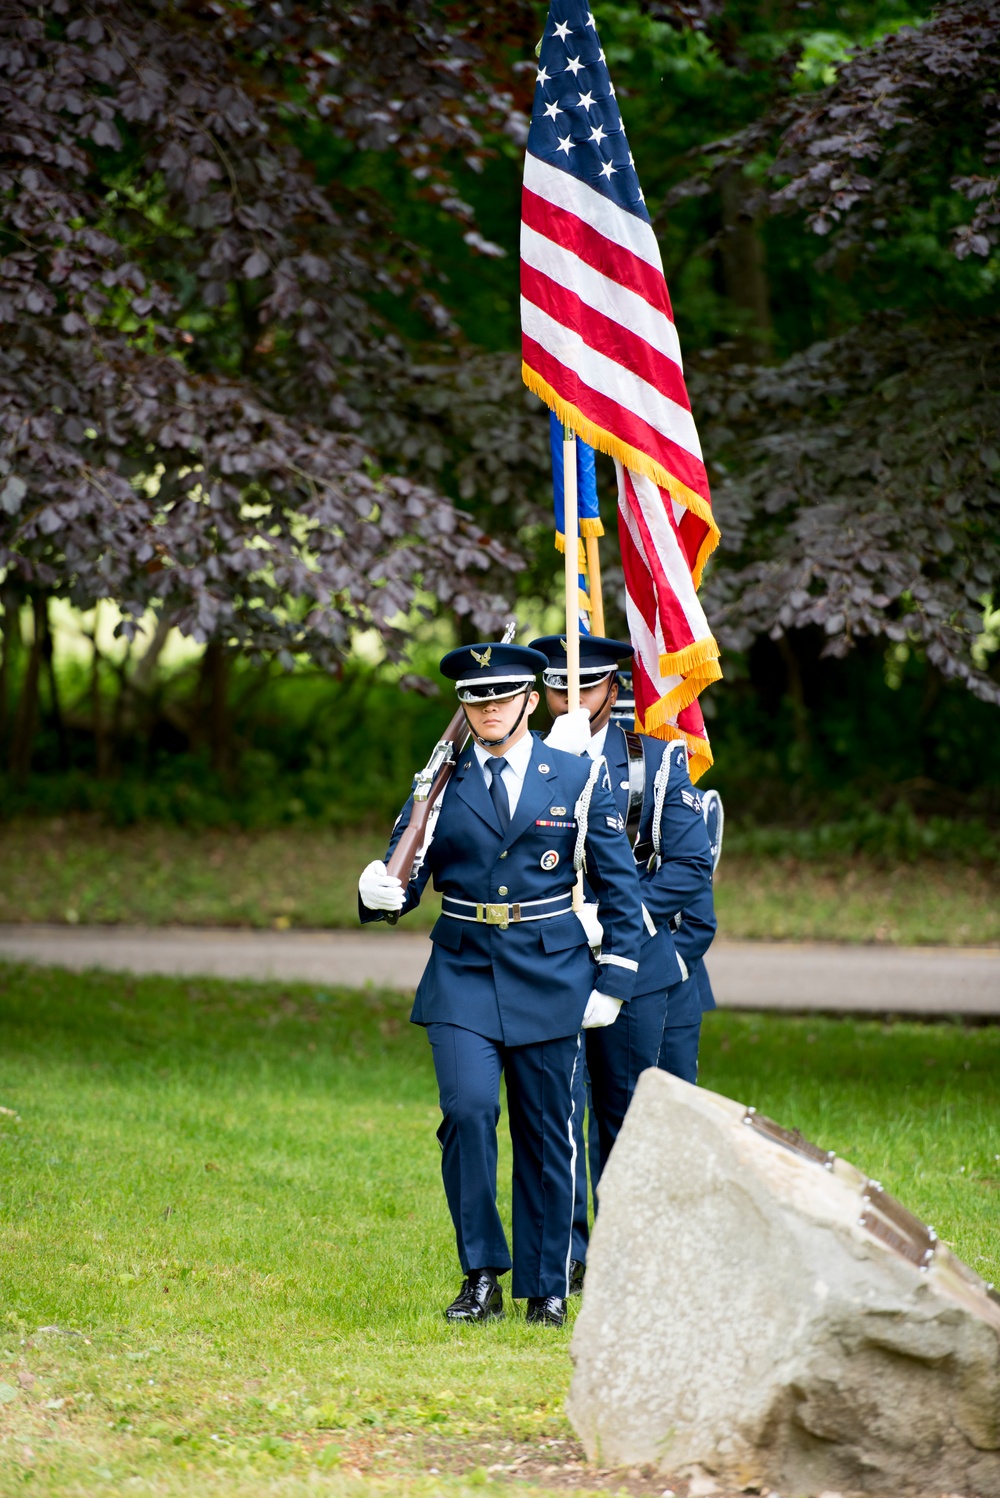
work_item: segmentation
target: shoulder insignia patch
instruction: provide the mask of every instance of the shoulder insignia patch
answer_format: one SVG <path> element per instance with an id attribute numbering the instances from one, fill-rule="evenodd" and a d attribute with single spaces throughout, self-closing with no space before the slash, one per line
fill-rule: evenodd
<path id="1" fill-rule="evenodd" d="M 703 810 L 703 799 L 701 794 L 697 792 L 691 792 L 682 789 L 681 793 L 681 797 L 685 805 L 694 810 L 697 814 L 701 815 Z"/>
<path id="2" fill-rule="evenodd" d="M 620 816 L 611 816 L 606 816 L 606 824 L 615 831 L 624 831 L 624 822 Z"/>

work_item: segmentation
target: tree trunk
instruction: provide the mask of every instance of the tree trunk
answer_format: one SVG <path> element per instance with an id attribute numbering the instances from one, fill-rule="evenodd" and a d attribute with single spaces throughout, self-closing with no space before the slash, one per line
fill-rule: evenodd
<path id="1" fill-rule="evenodd" d="M 767 357 L 773 337 L 769 287 L 765 269 L 764 245 L 756 223 L 745 207 L 750 185 L 739 167 L 730 167 L 723 172 L 720 182 L 723 228 L 720 244 L 720 254 L 726 294 L 740 313 L 742 327 L 735 340 L 744 358 L 752 363 Z"/>
<path id="2" fill-rule="evenodd" d="M 45 625 L 45 601 L 39 594 L 32 597 L 34 633 L 15 719 L 9 759 L 10 774 L 16 783 L 23 783 L 29 773 L 37 717 L 39 676 Z"/>
<path id="3" fill-rule="evenodd" d="M 105 730 L 100 677 L 101 656 L 98 645 L 98 622 L 100 603 L 95 605 L 92 634 L 91 709 L 95 751 L 96 774 L 98 779 L 106 779 L 110 770 L 107 735 Z"/>
<path id="4" fill-rule="evenodd" d="M 132 687 L 143 696 L 148 695 L 153 683 L 159 659 L 172 627 L 172 619 L 169 613 L 165 612 L 159 616 L 153 637 L 135 668 L 131 680 Z"/>
<path id="5" fill-rule="evenodd" d="M 41 643 L 41 650 L 49 685 L 52 717 L 57 737 L 59 770 L 66 770 L 68 763 L 68 748 L 54 662 L 54 644 L 49 613 L 49 600 L 47 596 L 43 602 L 43 611 L 42 618 L 44 627 Z"/>
<path id="6" fill-rule="evenodd" d="M 944 684 L 942 673 L 928 660 L 925 667 L 926 675 L 918 719 L 918 731 L 923 777 L 933 780 L 940 754 L 940 741 L 936 729 L 936 713 Z"/>
<path id="7" fill-rule="evenodd" d="M 206 647 L 202 663 L 202 690 L 207 702 L 208 739 L 212 766 L 222 777 L 228 777 L 232 766 L 231 725 L 228 696 L 230 658 L 223 644 L 211 641 Z"/>
<path id="8" fill-rule="evenodd" d="M 121 762 L 121 749 L 124 736 L 125 715 L 129 694 L 129 669 L 131 660 L 132 644 L 130 640 L 124 660 L 119 664 L 115 664 L 114 668 L 118 678 L 118 689 L 116 693 L 112 714 L 111 731 L 111 761 L 117 767 Z"/>
<path id="9" fill-rule="evenodd" d="M 805 698 L 804 685 L 800 662 L 787 635 L 782 633 L 776 643 L 786 669 L 787 690 L 791 708 L 794 739 L 800 751 L 800 758 L 805 755 L 811 747 L 811 738 L 808 709 Z"/>
<path id="10" fill-rule="evenodd" d="M 3 653 L 0 662 L 0 746 L 7 745 L 10 726 L 9 699 L 12 688 L 14 662 L 20 654 L 21 646 L 20 611 L 21 598 L 15 588 L 9 585 L 0 592 L 0 603 L 3 609 Z"/>

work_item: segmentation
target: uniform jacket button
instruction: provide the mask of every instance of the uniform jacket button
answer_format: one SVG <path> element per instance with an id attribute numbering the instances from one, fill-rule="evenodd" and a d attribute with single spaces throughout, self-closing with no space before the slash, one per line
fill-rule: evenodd
<path id="1" fill-rule="evenodd" d="M 503 896 L 506 896 L 508 893 L 508 887 L 504 886 L 498 886 L 498 893 Z"/>

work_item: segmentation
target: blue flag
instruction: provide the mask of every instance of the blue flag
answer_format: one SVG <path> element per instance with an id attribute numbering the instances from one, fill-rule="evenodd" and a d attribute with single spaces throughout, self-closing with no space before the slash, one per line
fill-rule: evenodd
<path id="1" fill-rule="evenodd" d="M 578 436 L 576 440 L 579 537 L 579 564 L 580 628 L 583 633 L 589 633 L 590 601 L 585 547 L 583 539 L 588 536 L 602 536 L 604 531 L 599 512 L 596 483 L 595 450 Z M 564 518 L 564 496 L 563 423 L 550 411 L 550 443 L 553 471 L 553 489 L 556 532 L 555 544 L 559 551 L 565 551 Z"/>
<path id="2" fill-rule="evenodd" d="M 600 519 L 597 493 L 595 455 L 594 449 L 578 436 L 576 440 L 579 531 L 580 537 L 603 536 L 604 528 Z M 557 549 L 564 550 L 564 498 L 563 425 L 555 413 L 550 411 L 550 443 L 553 471 L 553 486 Z"/>

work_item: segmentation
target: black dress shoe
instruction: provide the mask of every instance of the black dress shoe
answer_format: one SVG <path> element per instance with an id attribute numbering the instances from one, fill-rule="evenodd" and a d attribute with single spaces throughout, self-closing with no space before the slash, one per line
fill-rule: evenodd
<path id="1" fill-rule="evenodd" d="M 573 1259 L 569 1263 L 569 1283 L 568 1292 L 570 1296 L 582 1295 L 586 1267 L 585 1262 Z"/>
<path id="2" fill-rule="evenodd" d="M 454 1301 L 445 1309 L 444 1314 L 450 1322 L 480 1322 L 503 1317 L 502 1293 L 495 1273 L 489 1270 L 477 1270 L 470 1272 L 463 1282 L 462 1289 Z"/>
<path id="3" fill-rule="evenodd" d="M 526 1319 L 528 1323 L 562 1326 L 565 1322 L 567 1314 L 567 1299 L 554 1295 L 543 1297 L 528 1297 Z"/>

